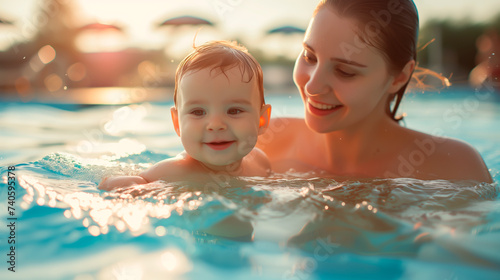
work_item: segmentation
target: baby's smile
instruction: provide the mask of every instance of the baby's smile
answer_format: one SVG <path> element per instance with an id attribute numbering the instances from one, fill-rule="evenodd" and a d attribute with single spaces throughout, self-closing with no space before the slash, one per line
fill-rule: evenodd
<path id="1" fill-rule="evenodd" d="M 224 150 L 228 148 L 234 143 L 237 142 L 233 140 L 231 141 L 220 141 L 204 142 L 204 144 L 214 150 Z"/>

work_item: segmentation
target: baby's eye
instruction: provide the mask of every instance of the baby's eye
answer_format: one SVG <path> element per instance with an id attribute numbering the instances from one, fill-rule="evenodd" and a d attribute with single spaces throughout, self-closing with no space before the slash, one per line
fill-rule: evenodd
<path id="1" fill-rule="evenodd" d="M 245 111 L 241 110 L 243 109 L 236 108 L 233 108 L 229 109 L 227 113 L 231 115 L 234 115 L 239 114 Z"/>
<path id="2" fill-rule="evenodd" d="M 206 112 L 204 110 L 200 109 L 196 109 L 192 110 L 188 113 L 196 116 L 202 116 L 206 114 Z"/>
<path id="3" fill-rule="evenodd" d="M 317 61 L 316 57 L 314 55 L 310 54 L 310 52 L 306 50 L 304 50 L 302 55 L 305 61 L 310 64 L 316 63 Z"/>

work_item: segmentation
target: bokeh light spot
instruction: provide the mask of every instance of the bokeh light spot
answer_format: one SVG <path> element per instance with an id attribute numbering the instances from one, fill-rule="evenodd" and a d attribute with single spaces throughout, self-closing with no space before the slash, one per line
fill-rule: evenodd
<path id="1" fill-rule="evenodd" d="M 49 45 L 45 45 L 45 46 L 41 48 L 38 52 L 38 55 L 42 63 L 47 64 L 54 60 L 56 56 L 56 52 L 54 48 L 53 47 Z"/>
<path id="2" fill-rule="evenodd" d="M 79 81 L 83 80 L 86 77 L 87 73 L 85 65 L 82 63 L 78 62 L 73 64 L 67 69 L 67 72 L 69 79 L 76 82 Z"/>
<path id="3" fill-rule="evenodd" d="M 57 91 L 61 89 L 63 85 L 63 81 L 62 80 L 58 75 L 53 73 L 46 77 L 44 80 L 45 87 L 51 92 Z"/>

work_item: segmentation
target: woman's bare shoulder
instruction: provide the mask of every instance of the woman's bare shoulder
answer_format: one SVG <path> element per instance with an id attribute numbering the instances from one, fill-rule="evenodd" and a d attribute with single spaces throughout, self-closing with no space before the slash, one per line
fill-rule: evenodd
<path id="1" fill-rule="evenodd" d="M 297 131 L 308 129 L 304 119 L 298 118 L 272 118 L 270 123 L 264 134 L 260 135 L 257 145 L 261 145 L 270 143 L 271 144 L 279 143 L 281 139 L 295 136 L 297 135 Z"/>
<path id="2" fill-rule="evenodd" d="M 445 164 L 451 166 L 453 166 L 450 176 L 455 177 L 458 179 L 473 180 L 484 182 L 492 182 L 492 178 L 482 157 L 478 151 L 471 145 L 463 141 L 450 138 L 442 138 L 444 141 L 438 145 L 440 163 L 437 164 Z"/>
<path id="3" fill-rule="evenodd" d="M 266 133 L 272 132 L 273 133 L 293 133 L 297 129 L 309 129 L 306 124 L 304 119 L 302 118 L 297 118 L 287 117 L 285 118 L 275 118 L 271 119 L 271 121 L 267 130 Z"/>
<path id="4" fill-rule="evenodd" d="M 286 172 L 292 169 L 299 172 L 306 172 L 319 169 L 316 165 L 318 157 L 325 155 L 320 149 L 318 134 L 310 130 L 307 126 L 304 119 L 294 118 L 279 118 L 271 121 L 268 131 L 263 135 L 259 136 L 259 141 L 256 146 L 266 153 L 269 159 L 274 172 Z"/>
<path id="5" fill-rule="evenodd" d="M 304 119 L 296 118 L 272 118 L 270 123 L 265 133 L 259 136 L 258 141 L 256 146 L 267 154 L 268 156 L 273 157 L 273 153 L 274 154 L 280 151 L 286 150 L 293 144 L 293 140 L 300 136 L 300 135 L 304 135 L 303 131 L 308 130 L 306 125 Z"/>
<path id="6" fill-rule="evenodd" d="M 456 180 L 473 180 L 483 182 L 493 182 L 487 167 L 478 151 L 471 145 L 463 141 L 456 139 L 432 135 L 420 132 L 408 130 L 412 137 L 412 142 L 409 149 L 397 158 L 401 161 L 405 160 L 407 164 L 414 167 L 420 173 L 425 177 L 427 173 L 430 178 Z"/>

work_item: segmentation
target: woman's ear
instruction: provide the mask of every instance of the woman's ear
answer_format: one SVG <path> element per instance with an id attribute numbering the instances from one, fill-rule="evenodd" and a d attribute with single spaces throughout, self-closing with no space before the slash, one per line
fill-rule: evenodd
<path id="1" fill-rule="evenodd" d="M 263 134 L 266 130 L 269 124 L 271 112 L 271 105 L 267 104 L 264 104 L 262 108 L 260 113 L 259 124 L 259 135 Z"/>
<path id="2" fill-rule="evenodd" d="M 174 128 L 178 136 L 180 137 L 180 129 L 179 127 L 178 112 L 174 105 L 172 108 L 171 106 L 171 115 Z"/>
<path id="3" fill-rule="evenodd" d="M 393 94 L 400 90 L 410 79 L 412 75 L 415 68 L 415 60 L 410 60 L 399 74 L 395 76 L 391 86 L 389 89 L 389 94 Z"/>

